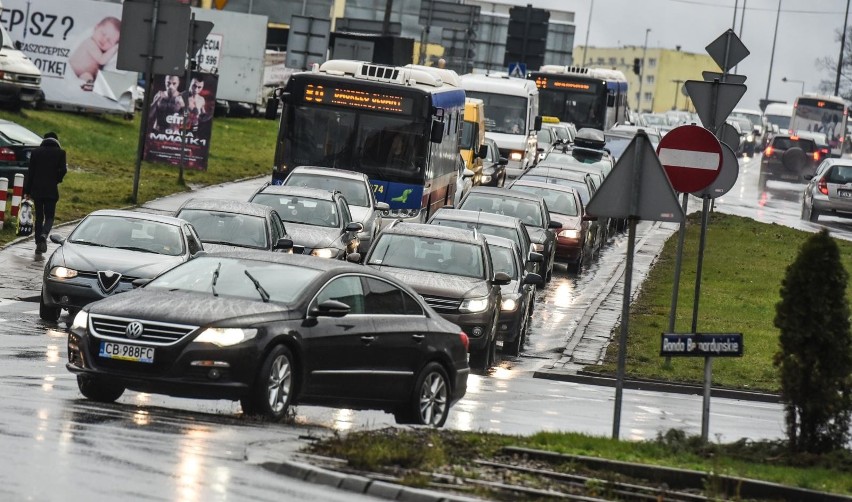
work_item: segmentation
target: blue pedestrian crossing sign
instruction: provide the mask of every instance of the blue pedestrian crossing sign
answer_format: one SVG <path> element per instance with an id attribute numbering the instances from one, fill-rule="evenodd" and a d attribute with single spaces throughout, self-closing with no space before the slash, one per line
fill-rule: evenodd
<path id="1" fill-rule="evenodd" d="M 510 77 L 526 78 L 526 64 L 518 62 L 510 63 L 508 67 L 508 73 Z"/>

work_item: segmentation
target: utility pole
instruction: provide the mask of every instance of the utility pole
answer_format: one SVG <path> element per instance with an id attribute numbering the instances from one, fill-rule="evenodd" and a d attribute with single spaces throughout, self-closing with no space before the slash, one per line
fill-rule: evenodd
<path id="1" fill-rule="evenodd" d="M 588 18 L 586 35 L 583 50 L 583 54 L 582 59 L 579 66 L 586 66 L 586 52 L 588 47 L 589 39 L 589 34 L 591 26 L 592 15 L 594 0 L 591 0 L 590 5 L 589 17 Z"/>
<path id="2" fill-rule="evenodd" d="M 834 95 L 839 95 L 839 89 L 842 65 L 843 65 L 843 59 L 845 47 L 848 19 L 850 3 L 850 0 L 847 0 L 846 11 L 844 18 L 844 26 L 842 34 L 839 58 L 838 58 Z"/>
<path id="3" fill-rule="evenodd" d="M 782 0 L 778 0 L 778 5 L 774 33 L 771 55 L 769 71 L 765 95 L 765 101 L 768 101 L 769 97 L 769 93 L 771 80 L 772 69 L 774 62 L 774 57 L 777 38 L 777 34 L 780 15 L 781 7 Z"/>
<path id="4" fill-rule="evenodd" d="M 646 63 L 646 56 L 648 40 L 648 36 L 651 29 L 646 27 L 645 39 L 643 49 L 642 61 L 641 62 L 639 80 L 640 78 L 639 87 L 639 96 L 637 100 L 637 112 L 642 114 L 642 104 L 643 98 L 642 91 L 644 79 L 644 74 Z"/>

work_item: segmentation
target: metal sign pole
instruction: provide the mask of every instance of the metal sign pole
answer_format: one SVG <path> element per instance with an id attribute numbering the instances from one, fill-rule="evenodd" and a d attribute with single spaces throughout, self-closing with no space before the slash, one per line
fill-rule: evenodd
<path id="1" fill-rule="evenodd" d="M 142 115 L 140 119 L 140 128 L 135 165 L 131 202 L 136 205 L 138 198 L 138 191 L 140 179 L 142 158 L 144 153 L 145 138 L 148 126 L 148 115 L 150 106 L 153 87 L 152 83 L 155 54 L 155 47 L 157 26 L 157 22 L 159 11 L 160 0 L 153 0 L 152 8 L 151 29 L 151 35 L 148 49 L 147 60 L 147 66 L 145 74 L 146 89 L 143 104 Z"/>
<path id="2" fill-rule="evenodd" d="M 678 302 L 680 275 L 682 267 L 682 257 L 685 240 L 686 226 L 686 219 L 680 223 L 678 234 L 678 245 L 676 254 L 676 258 L 674 274 L 674 283 L 670 311 L 668 329 L 668 333 L 674 333 L 677 306 Z M 684 215 L 687 213 L 689 193 L 683 193 L 682 208 Z M 666 356 L 664 364 L 665 368 L 671 368 L 671 356 Z"/>
<path id="3" fill-rule="evenodd" d="M 179 170 L 178 185 L 185 185 L 184 177 L 185 161 L 186 137 L 189 115 L 189 104 L 184 102 L 184 107 L 182 112 L 181 137 L 181 146 L 179 166 Z M 187 42 L 188 63 L 185 72 L 185 87 L 188 92 L 188 98 L 192 96 L 190 88 L 192 63 L 194 60 L 194 54 L 189 54 L 192 48 L 192 42 L 195 37 L 195 15 L 193 12 L 190 19 L 189 34 Z"/>
<path id="4" fill-rule="evenodd" d="M 691 332 L 696 334 L 697 330 L 698 310 L 699 304 L 704 253 L 706 237 L 706 232 L 709 213 L 710 197 L 703 197 L 702 217 L 695 284 L 695 289 Z M 710 401 L 712 374 L 712 357 L 705 357 L 704 388 L 702 415 L 702 429 L 701 436 L 702 440 L 706 442 L 708 438 L 709 420 Z"/>

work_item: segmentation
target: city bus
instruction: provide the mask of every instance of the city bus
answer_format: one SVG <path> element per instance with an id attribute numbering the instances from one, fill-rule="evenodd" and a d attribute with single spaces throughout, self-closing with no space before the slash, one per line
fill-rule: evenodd
<path id="1" fill-rule="evenodd" d="M 350 60 L 329 60 L 310 71 L 294 73 L 283 89 L 276 90 L 276 97 L 283 102 L 277 138 L 272 176 L 272 184 L 281 184 L 291 168 L 302 165 L 330 167 L 368 174 L 377 201 L 389 203 L 390 209 L 385 216 L 423 222 L 438 208 L 453 203 L 460 163 L 459 138 L 463 120 L 465 96 L 456 73 L 450 70 L 414 65 L 395 67 Z"/>
<path id="2" fill-rule="evenodd" d="M 501 157 L 507 158 L 506 173 L 508 177 L 519 177 L 525 170 L 537 163 L 538 155 L 537 131 L 541 129 L 541 119 L 539 113 L 538 91 L 534 83 L 524 79 L 510 77 L 504 73 L 493 73 L 489 74 L 466 74 L 460 78 L 467 97 L 483 100 L 485 112 L 485 136 L 496 141 Z"/>
<path id="3" fill-rule="evenodd" d="M 789 128 L 790 132 L 794 134 L 805 131 L 825 134 L 832 157 L 840 157 L 844 147 L 848 109 L 845 100 L 837 96 L 831 96 L 812 94 L 806 94 L 797 98 L 794 105 Z"/>
<path id="4" fill-rule="evenodd" d="M 617 70 L 553 65 L 544 65 L 537 71 L 529 72 L 528 79 L 534 81 L 539 91 L 540 98 L 539 105 L 541 115 L 557 117 L 560 122 L 573 123 L 577 129 L 590 128 L 606 131 L 618 123 L 626 123 L 628 105 L 627 82 L 623 73 Z"/>

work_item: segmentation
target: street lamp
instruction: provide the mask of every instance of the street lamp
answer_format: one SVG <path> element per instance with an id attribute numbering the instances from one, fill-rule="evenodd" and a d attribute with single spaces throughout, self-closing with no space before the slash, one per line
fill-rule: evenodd
<path id="1" fill-rule="evenodd" d="M 787 77 L 783 77 L 781 82 L 791 82 L 800 83 L 801 85 L 801 94 L 799 95 L 804 95 L 805 85 L 805 81 L 801 80 L 789 79 Z"/>

